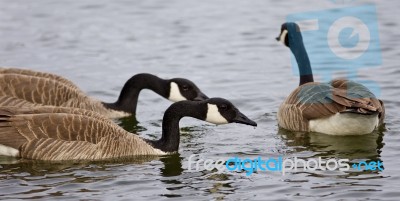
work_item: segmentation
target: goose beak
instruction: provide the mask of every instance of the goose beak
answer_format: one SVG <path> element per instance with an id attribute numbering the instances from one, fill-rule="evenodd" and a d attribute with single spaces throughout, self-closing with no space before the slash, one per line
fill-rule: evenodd
<path id="1" fill-rule="evenodd" d="M 201 92 L 199 92 L 197 96 L 197 97 L 194 98 L 194 101 L 201 101 L 209 99 L 206 95 Z"/>
<path id="2" fill-rule="evenodd" d="M 279 36 L 275 38 L 277 39 L 275 40 L 280 41 L 280 37 Z"/>
<path id="3" fill-rule="evenodd" d="M 237 116 L 233 119 L 233 122 L 252 126 L 257 126 L 257 123 L 251 120 L 243 114 L 242 113 L 238 111 L 238 112 Z"/>

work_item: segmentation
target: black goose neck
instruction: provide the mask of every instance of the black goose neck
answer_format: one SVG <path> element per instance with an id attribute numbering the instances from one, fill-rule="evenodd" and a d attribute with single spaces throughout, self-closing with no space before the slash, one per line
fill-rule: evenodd
<path id="1" fill-rule="evenodd" d="M 111 109 L 126 112 L 134 115 L 136 112 L 136 110 L 139 94 L 142 89 L 148 89 L 153 91 L 163 97 L 168 98 L 169 92 L 169 88 L 168 81 L 151 74 L 143 73 L 141 74 L 137 74 L 131 77 L 125 84 L 122 89 L 118 99 L 115 103 L 103 103 L 105 107 Z"/>
<path id="2" fill-rule="evenodd" d="M 299 86 L 309 82 L 314 82 L 312 70 L 309 58 L 303 42 L 302 36 L 300 32 L 297 28 L 291 27 L 288 29 L 293 29 L 288 31 L 289 33 L 289 46 L 296 59 L 298 65 L 300 77 L 300 81 Z"/>
<path id="3" fill-rule="evenodd" d="M 179 122 L 181 118 L 186 117 L 191 117 L 203 120 L 206 118 L 206 109 L 203 108 L 208 106 L 202 102 L 204 101 L 198 101 L 194 102 L 190 101 L 181 101 L 171 105 L 166 111 L 163 116 L 162 129 L 162 136 L 160 140 L 154 141 L 148 141 L 153 147 L 161 150 L 165 152 L 174 152 L 178 151 L 180 140 L 180 133 Z"/>

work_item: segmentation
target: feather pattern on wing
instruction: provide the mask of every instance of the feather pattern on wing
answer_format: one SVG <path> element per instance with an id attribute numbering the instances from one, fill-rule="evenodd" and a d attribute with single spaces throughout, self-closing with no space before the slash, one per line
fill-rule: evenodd
<path id="1" fill-rule="evenodd" d="M 311 120 L 325 118 L 333 115 L 337 113 L 344 113 L 348 112 L 363 115 L 379 114 L 383 123 L 384 113 L 383 103 L 375 97 L 365 86 L 351 81 L 338 79 L 328 83 L 322 83 L 312 82 L 301 85 L 290 94 L 280 107 L 278 114 L 278 122 L 281 127 L 291 130 L 302 131 L 309 131 L 308 122 Z"/>
<path id="2" fill-rule="evenodd" d="M 102 117 L 91 111 L 82 111 L 72 108 L 47 108 L 32 110 L 28 108 L 2 107 L 0 110 L 0 140 L 2 144 L 20 150 L 20 157 L 44 160 L 94 160 L 139 155 L 159 155 L 164 153 L 154 148 L 139 137 L 126 131 L 110 120 Z"/>
<path id="3" fill-rule="evenodd" d="M 59 76 L 55 74 L 48 73 L 36 71 L 28 70 L 29 69 L 10 68 L 0 68 L 0 74 L 17 74 L 30 76 L 37 77 L 45 78 L 57 81 L 69 86 L 69 87 L 74 88 L 78 90 L 80 90 L 74 83 L 67 79 L 63 77 Z"/>
<path id="4" fill-rule="evenodd" d="M 0 96 L 7 97 L 13 97 L 17 99 L 8 99 L 4 98 L 0 101 L 3 101 L 3 106 L 21 106 L 27 103 L 21 100 L 24 100 L 30 102 L 37 106 L 40 105 L 49 105 L 65 107 L 71 107 L 94 111 L 106 116 L 113 117 L 113 111 L 105 108 L 101 102 L 87 96 L 76 87 L 72 87 L 69 85 L 52 78 L 40 77 L 26 75 L 6 73 L 7 74 L 0 74 Z"/>

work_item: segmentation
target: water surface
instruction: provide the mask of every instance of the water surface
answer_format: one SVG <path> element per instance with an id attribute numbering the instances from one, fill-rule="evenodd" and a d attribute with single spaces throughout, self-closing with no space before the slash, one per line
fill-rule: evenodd
<path id="1" fill-rule="evenodd" d="M 377 8 L 383 63 L 380 67 L 361 70 L 357 73 L 362 79 L 376 81 L 381 88 L 381 99 L 385 100 L 387 110 L 386 129 L 364 136 L 333 137 L 328 135 L 293 133 L 278 129 L 276 121 L 276 114 L 279 103 L 298 85 L 298 78 L 292 73 L 289 50 L 275 41 L 287 14 L 346 6 L 342 3 L 335 4 L 327 0 L 292 0 L 288 1 L 248 0 L 173 0 L 169 1 L 159 0 L 118 0 L 111 2 L 103 0 L 63 1 L 40 0 L 36 1 L 0 0 L 0 65 L 20 67 L 56 73 L 70 79 L 90 95 L 105 101 L 115 101 L 124 82 L 136 73 L 144 72 L 153 73 L 165 78 L 184 77 L 193 80 L 209 97 L 223 97 L 232 101 L 242 112 L 258 122 L 257 128 L 234 124 L 217 126 L 189 118 L 181 120 L 182 134 L 179 154 L 161 157 L 138 157 L 121 160 L 94 162 L 57 162 L 49 163 L 0 157 L 0 199 L 30 199 L 159 200 L 171 198 L 186 200 L 294 200 L 324 199 L 329 200 L 352 199 L 397 200 L 400 195 L 400 179 L 398 155 L 400 102 L 398 58 L 400 53 L 398 0 L 368 1 L 376 4 Z M 328 158 L 347 158 L 354 162 L 365 160 L 383 161 L 385 171 L 297 171 L 284 176 L 276 172 L 257 172 L 248 177 L 244 172 L 188 171 L 188 156 L 199 153 L 203 158 L 226 159 L 235 156 L 244 157 L 298 157 L 306 159 L 321 157 Z M 121 125 L 143 137 L 156 139 L 160 137 L 162 114 L 170 103 L 149 91 L 143 91 L 140 96 L 137 115 L 138 125 L 130 118 L 118 120 Z M 364 3 L 355 1 L 348 5 Z"/>

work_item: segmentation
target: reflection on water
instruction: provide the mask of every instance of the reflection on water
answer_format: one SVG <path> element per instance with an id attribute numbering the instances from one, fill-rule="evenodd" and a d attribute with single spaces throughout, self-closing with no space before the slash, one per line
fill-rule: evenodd
<path id="1" fill-rule="evenodd" d="M 48 196 L 62 196 L 66 194 L 85 192 L 89 193 L 100 192 L 104 189 L 108 189 L 112 186 L 122 182 L 124 179 L 116 179 L 120 176 L 125 174 L 129 175 L 129 171 L 139 171 L 151 161 L 159 160 L 158 156 L 143 156 L 120 159 L 116 159 L 104 161 L 70 161 L 54 162 L 42 161 L 20 160 L 14 164 L 1 164 L 0 183 L 2 191 L 1 199 L 24 198 L 24 197 L 37 198 L 42 198 Z M 85 184 L 95 184 L 98 183 L 107 183 L 102 186 L 94 185 L 85 186 Z M 138 177 L 138 181 L 143 179 Z M 134 169 L 127 168 L 132 166 Z M 0 160 L 4 162 L 3 157 Z M 130 182 L 136 182 L 136 179 Z"/>
<path id="2" fill-rule="evenodd" d="M 182 162 L 183 157 L 181 157 L 179 153 L 178 153 L 167 156 L 164 156 L 160 158 L 160 162 L 161 160 L 164 164 L 164 167 L 160 169 L 161 173 L 161 175 L 165 177 L 178 176 L 182 174 L 183 170 L 181 160 Z"/>
<path id="3" fill-rule="evenodd" d="M 111 159 L 99 161 L 38 161 L 23 159 L 10 158 L 2 156 L 0 159 L 2 163 L 2 171 L 9 173 L 16 173 L 19 171 L 27 172 L 27 173 L 35 175 L 39 174 L 44 175 L 48 173 L 56 173 L 64 170 L 88 167 L 93 165 L 101 169 L 100 167 L 105 167 L 111 164 L 116 165 L 139 164 L 143 164 L 151 161 L 160 159 L 160 156 L 139 156 L 123 158 L 115 159 Z"/>
<path id="4" fill-rule="evenodd" d="M 317 133 L 305 133 L 293 132 L 283 129 L 279 129 L 278 133 L 291 151 L 289 152 L 293 157 L 295 156 L 304 160 L 320 158 L 327 160 L 331 158 L 342 159 L 349 159 L 350 170 L 345 172 L 340 172 L 339 170 L 331 171 L 308 171 L 306 173 L 316 177 L 326 176 L 330 177 L 335 175 L 341 178 L 355 178 L 364 175 L 363 179 L 376 179 L 384 169 L 384 162 L 381 158 L 381 153 L 384 146 L 383 137 L 383 129 L 375 131 L 372 133 L 367 135 L 345 136 L 336 136 Z M 374 170 L 368 169 L 367 171 L 363 165 L 360 170 L 352 169 L 352 165 L 364 161 L 367 163 L 371 162 L 382 163 L 381 167 L 383 170 L 376 169 Z M 293 174 L 301 174 L 306 172 L 299 171 Z M 351 184 L 353 182 L 349 181 L 347 183 Z"/>
<path id="5" fill-rule="evenodd" d="M 120 118 L 116 120 L 115 120 L 117 124 L 123 128 L 127 131 L 135 134 L 135 133 L 139 132 L 144 131 L 147 129 L 142 126 L 140 126 L 138 121 L 137 120 L 135 116 L 129 116 L 127 117 Z"/>
<path id="6" fill-rule="evenodd" d="M 336 136 L 317 133 L 300 133 L 288 131 L 280 128 L 278 132 L 287 146 L 293 150 L 293 154 L 309 151 L 313 155 L 309 157 L 338 158 L 344 158 L 352 160 L 360 159 L 379 160 L 380 158 L 380 154 L 384 145 L 383 138 L 384 135 L 381 129 L 367 135 L 345 136 Z"/>

